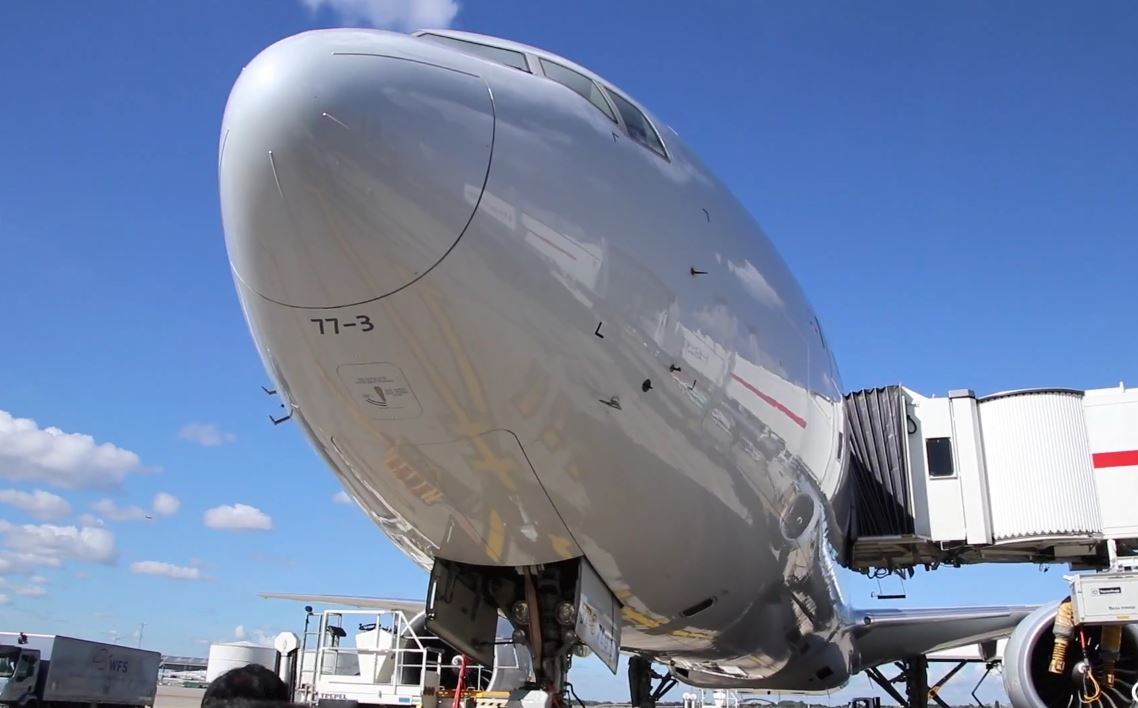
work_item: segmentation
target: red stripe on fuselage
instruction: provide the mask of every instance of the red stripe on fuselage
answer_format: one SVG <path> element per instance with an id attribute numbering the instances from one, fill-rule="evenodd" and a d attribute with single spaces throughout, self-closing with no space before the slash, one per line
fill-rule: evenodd
<path id="1" fill-rule="evenodd" d="M 761 391 L 748 381 L 733 373 L 732 377 L 738 382 L 765 402 L 784 414 L 800 427 L 805 428 L 807 424 L 806 420 L 792 411 L 785 405 L 771 396 Z"/>
<path id="2" fill-rule="evenodd" d="M 1093 465 L 1095 469 L 1129 466 L 1138 466 L 1138 450 L 1123 451 L 1096 453 L 1092 454 Z"/>

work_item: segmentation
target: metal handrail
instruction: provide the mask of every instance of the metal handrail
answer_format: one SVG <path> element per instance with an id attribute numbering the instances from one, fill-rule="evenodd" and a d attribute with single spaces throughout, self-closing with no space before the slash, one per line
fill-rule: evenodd
<path id="1" fill-rule="evenodd" d="M 364 675 L 361 668 L 360 678 L 366 678 L 377 684 L 398 684 L 404 669 L 417 668 L 421 671 L 420 680 L 421 685 L 426 671 L 432 669 L 439 671 L 444 667 L 441 650 L 428 648 L 421 649 L 401 647 L 382 649 L 351 647 L 319 647 L 316 657 L 318 674 L 333 682 L 338 677 L 347 679 L 347 675 L 323 671 L 325 656 L 330 654 L 334 657 L 338 668 L 340 655 L 371 656 L 394 656 L 396 661 L 392 671 L 392 677 L 390 681 L 380 682 L 378 676 L 380 666 L 378 662 L 374 666 L 370 677 Z M 412 663 L 405 661 L 405 657 L 411 654 L 418 655 L 418 660 Z"/>
<path id="2" fill-rule="evenodd" d="M 322 680 L 334 683 L 369 683 L 394 687 L 413 684 L 404 684 L 402 680 L 407 670 L 418 670 L 419 686 L 424 687 L 429 670 L 439 674 L 445 669 L 459 669 L 443 661 L 444 650 L 424 645 L 422 636 L 412 628 L 412 622 L 420 616 L 409 619 L 402 610 L 326 610 L 320 614 L 319 629 L 311 633 L 316 635 L 316 641 L 310 644 L 306 633 L 304 645 L 313 653 L 311 671 L 298 671 L 298 688 L 306 694 L 316 695 L 318 681 Z M 352 618 L 363 618 L 385 632 L 395 646 L 384 648 L 375 647 L 341 646 L 338 642 L 346 638 L 345 619 Z M 487 678 L 487 667 L 472 663 L 468 668 L 468 677 L 473 672 L 475 686 L 483 686 Z M 357 674 L 340 674 L 341 655 L 356 656 Z M 391 657 L 393 664 L 390 678 L 382 683 L 379 679 L 381 657 Z M 369 676 L 364 672 L 360 657 L 376 657 Z M 328 627 L 339 627 L 345 636 L 330 638 Z M 334 664 L 331 672 L 326 671 L 326 664 L 330 658 Z M 299 667 L 303 668 L 304 658 L 302 654 Z M 310 684 L 304 685 L 305 679 L 310 679 Z"/>

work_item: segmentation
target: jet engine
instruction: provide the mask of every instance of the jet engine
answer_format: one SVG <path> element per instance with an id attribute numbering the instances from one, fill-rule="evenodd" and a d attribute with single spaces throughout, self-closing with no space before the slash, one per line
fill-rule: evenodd
<path id="1" fill-rule="evenodd" d="M 1010 637 L 1004 654 L 1003 679 L 1005 689 L 1014 708 L 1126 708 L 1138 702 L 1138 625 L 1074 625 L 1069 599 L 1040 607 L 1021 621 Z"/>

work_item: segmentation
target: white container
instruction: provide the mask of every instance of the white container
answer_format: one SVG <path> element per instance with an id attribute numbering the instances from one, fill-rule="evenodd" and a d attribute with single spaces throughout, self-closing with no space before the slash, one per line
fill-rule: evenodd
<path id="1" fill-rule="evenodd" d="M 1128 624 L 1138 620 L 1138 573 L 1130 572 L 1096 573 L 1075 575 L 1071 578 L 1073 607 L 1075 614 L 1075 621 L 1079 624 Z"/>
<path id="2" fill-rule="evenodd" d="M 231 669 L 243 667 L 250 664 L 256 664 L 264 667 L 275 673 L 277 669 L 278 652 L 272 647 L 268 647 L 249 642 L 233 642 L 229 643 L 214 644 L 210 647 L 206 672 L 206 680 L 210 682 Z"/>

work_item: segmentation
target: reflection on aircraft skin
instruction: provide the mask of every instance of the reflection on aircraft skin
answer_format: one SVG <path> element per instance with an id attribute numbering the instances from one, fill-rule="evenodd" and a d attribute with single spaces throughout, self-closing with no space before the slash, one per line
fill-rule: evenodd
<path id="1" fill-rule="evenodd" d="M 252 173 L 256 185 L 226 201 L 227 234 L 246 228 L 258 236 L 229 245 L 238 288 L 264 359 L 303 429 L 357 500 L 401 549 L 426 568 L 435 556 L 468 564 L 525 566 L 584 556 L 623 604 L 625 648 L 651 653 L 702 683 L 828 688 L 844 682 L 850 648 L 829 555 L 842 535 L 828 502 L 842 487 L 843 454 L 836 440 L 844 427 L 838 375 L 812 310 L 772 246 L 746 213 L 672 134 L 664 131 L 668 160 L 614 134 L 607 118 L 553 82 L 518 84 L 501 68 L 406 38 L 364 31 L 335 36 L 384 81 L 362 106 L 337 104 L 273 145 L 271 163 L 258 139 L 227 128 L 222 162 L 223 190 Z M 227 127 L 247 110 L 231 101 Z M 386 42 L 382 58 L 358 48 Z M 420 137 L 395 142 L 400 130 Z"/>

